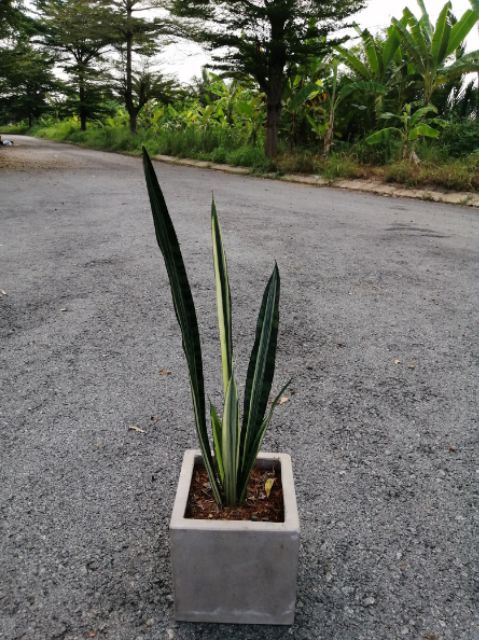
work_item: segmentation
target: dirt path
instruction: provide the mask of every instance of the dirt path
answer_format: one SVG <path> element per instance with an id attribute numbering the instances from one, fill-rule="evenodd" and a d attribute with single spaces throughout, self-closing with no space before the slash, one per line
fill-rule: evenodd
<path id="1" fill-rule="evenodd" d="M 65 151 L 61 145 L 49 143 L 41 140 L 19 136 L 9 136 L 16 144 L 11 147 L 0 147 L 0 170 L 4 171 L 9 170 L 24 172 L 29 172 L 46 170 L 76 168 L 80 162 L 74 153 L 69 152 L 70 147 L 65 147 Z"/>
<path id="2" fill-rule="evenodd" d="M 221 216 L 232 279 L 238 379 L 243 380 L 260 296 L 276 258 L 282 275 L 281 330 L 276 385 L 294 375 L 294 396 L 278 410 L 264 447 L 293 455 L 302 529 L 297 619 L 292 629 L 175 624 L 173 620 L 167 528 L 183 449 L 195 444 L 186 372 L 164 269 L 155 241 L 139 159 L 18 137 L 16 147 L 0 150 L 0 283 L 2 400 L 0 404 L 0 637 L 9 640 L 175 640 L 473 640 L 477 639 L 478 513 L 478 395 L 479 216 L 476 210 L 408 200 L 394 200 L 161 164 L 156 165 L 180 238 L 200 320 L 208 390 L 217 401 L 221 383 L 209 234 L 209 209 L 212 190 Z"/>

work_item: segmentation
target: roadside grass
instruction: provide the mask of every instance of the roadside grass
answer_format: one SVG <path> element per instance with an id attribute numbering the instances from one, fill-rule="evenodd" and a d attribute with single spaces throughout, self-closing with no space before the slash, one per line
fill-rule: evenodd
<path id="1" fill-rule="evenodd" d="M 0 125 L 0 135 L 16 134 L 20 135 L 29 133 L 30 129 L 27 123 L 20 123 L 18 124 L 4 125 Z"/>
<path id="2" fill-rule="evenodd" d="M 264 154 L 261 143 L 257 145 L 247 144 L 233 133 L 220 131 L 197 129 L 191 127 L 182 129 L 167 129 L 160 131 L 141 129 L 135 134 L 131 133 L 127 127 L 114 127 L 101 125 L 91 126 L 85 131 L 80 130 L 74 118 L 45 127 L 39 126 L 30 130 L 29 134 L 53 140 L 71 142 L 92 148 L 104 150 L 129 152 L 135 154 L 140 154 L 143 145 L 151 155 L 161 154 L 240 166 L 246 166 L 258 171 L 268 171 L 272 169 L 271 163 Z"/>
<path id="3" fill-rule="evenodd" d="M 429 162 L 422 163 L 418 166 L 405 162 L 396 162 L 379 169 L 375 173 L 387 182 L 392 183 L 399 183 L 411 188 L 426 187 L 431 187 L 443 189 L 449 191 L 479 191 L 479 172 L 476 158 L 469 158 L 459 160 L 452 160 L 443 164 L 433 164 Z"/>
<path id="4" fill-rule="evenodd" d="M 333 153 L 325 159 L 317 149 L 281 150 L 274 162 L 265 157 L 261 139 L 255 144 L 247 142 L 232 130 L 194 127 L 176 128 L 166 128 L 161 130 L 141 129 L 133 135 L 126 126 L 91 125 L 85 132 L 81 131 L 75 117 L 46 126 L 36 126 L 29 130 L 4 128 L 5 133 L 25 133 L 58 141 L 66 141 L 96 149 L 140 154 L 143 145 L 151 155 L 159 154 L 201 160 L 215 163 L 249 167 L 256 173 L 287 173 L 318 174 L 330 181 L 341 179 L 371 179 L 404 185 L 413 188 L 437 188 L 449 191 L 479 191 L 479 150 L 460 158 L 451 158 L 446 149 L 439 146 L 423 145 L 418 151 L 421 161 L 420 165 L 405 161 L 381 162 L 381 156 L 374 156 L 363 146 L 344 148 Z"/>

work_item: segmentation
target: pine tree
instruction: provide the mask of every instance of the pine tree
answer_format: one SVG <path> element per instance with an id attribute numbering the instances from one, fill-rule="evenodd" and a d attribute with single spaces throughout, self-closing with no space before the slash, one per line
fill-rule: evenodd
<path id="1" fill-rule="evenodd" d="M 343 20 L 363 7 L 365 0 L 231 0 L 227 2 L 220 0 L 172 0 L 172 12 L 177 16 L 189 19 L 192 37 L 217 53 L 213 57 L 213 67 L 230 75 L 253 77 L 266 96 L 266 134 L 265 151 L 270 158 L 277 154 L 278 130 L 282 106 L 282 99 L 289 68 L 305 63 L 312 58 L 324 55 L 327 35 L 339 29 Z"/>
<path id="2" fill-rule="evenodd" d="M 53 73 L 54 59 L 47 53 L 34 48 L 29 43 L 26 38 L 20 38 L 11 49 L 2 52 L 0 70 L 0 122 L 21 122 L 26 120 L 30 128 L 35 120 L 50 109 L 48 99 L 50 93 L 60 89 L 61 84 Z"/>
<path id="3" fill-rule="evenodd" d="M 110 14 L 104 2 L 100 0 L 38 0 L 37 5 L 42 14 L 43 32 L 42 42 L 49 49 L 57 53 L 59 63 L 71 78 L 76 89 L 75 108 L 80 119 L 81 130 L 86 130 L 87 119 L 95 115 L 102 97 L 101 86 L 104 80 L 100 66 L 100 61 L 103 53 L 113 39 Z"/>
<path id="4" fill-rule="evenodd" d="M 50 108 L 47 99 L 50 92 L 58 89 L 59 85 L 53 74 L 54 61 L 51 55 L 32 46 L 29 41 L 38 31 L 38 24 L 27 10 L 26 4 L 20 0 L 1 0 L 0 5 L 0 122 L 20 122 L 26 119 L 31 126 L 33 121 Z"/>
<path id="5" fill-rule="evenodd" d="M 164 8 L 165 3 L 158 0 L 145 1 L 141 0 L 111 0 L 111 22 L 114 32 L 113 45 L 120 55 L 120 71 L 119 92 L 122 98 L 129 117 L 130 132 L 136 133 L 138 115 L 147 102 L 153 97 L 158 89 L 156 79 L 149 69 L 147 64 L 138 70 L 135 64 L 135 59 L 139 56 L 147 60 L 159 51 L 160 44 L 159 37 L 172 31 L 167 19 L 157 17 L 150 19 L 144 16 L 147 10 Z"/>

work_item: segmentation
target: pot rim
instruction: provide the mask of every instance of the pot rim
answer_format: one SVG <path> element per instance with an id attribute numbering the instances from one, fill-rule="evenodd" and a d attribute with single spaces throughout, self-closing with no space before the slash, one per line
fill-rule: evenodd
<path id="1" fill-rule="evenodd" d="M 202 460 L 201 450 L 197 449 L 187 449 L 184 454 L 179 480 L 170 523 L 170 529 L 179 530 L 228 531 L 235 531 L 256 532 L 260 531 L 281 532 L 289 531 L 299 533 L 299 522 L 295 492 L 291 458 L 288 454 L 280 453 L 258 452 L 257 461 L 267 460 L 279 462 L 281 469 L 281 480 L 283 492 L 284 510 L 284 522 L 268 522 L 244 520 L 223 520 L 186 518 L 185 514 L 195 463 Z"/>

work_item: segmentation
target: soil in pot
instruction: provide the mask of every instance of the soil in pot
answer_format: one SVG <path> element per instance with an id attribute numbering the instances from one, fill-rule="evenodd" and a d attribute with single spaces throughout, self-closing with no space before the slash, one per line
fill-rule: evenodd
<path id="1" fill-rule="evenodd" d="M 268 469 L 256 467 L 252 471 L 248 487 L 246 500 L 243 505 L 219 508 L 213 497 L 206 470 L 201 464 L 195 464 L 185 516 L 187 518 L 217 520 L 244 520 L 268 522 L 284 522 L 284 504 L 280 470 L 273 468 Z"/>

